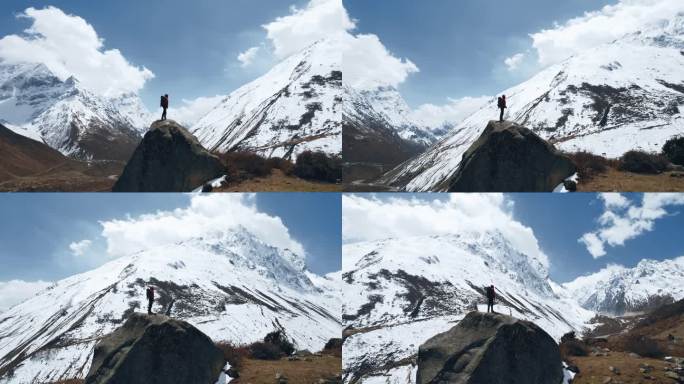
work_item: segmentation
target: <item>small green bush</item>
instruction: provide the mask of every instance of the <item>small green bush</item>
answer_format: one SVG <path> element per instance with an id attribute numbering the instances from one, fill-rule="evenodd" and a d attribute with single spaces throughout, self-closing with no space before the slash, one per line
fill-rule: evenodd
<path id="1" fill-rule="evenodd" d="M 257 342 L 249 345 L 250 356 L 255 359 L 264 360 L 276 360 L 280 359 L 283 355 L 282 351 L 275 345 L 270 343 L 262 342 Z"/>

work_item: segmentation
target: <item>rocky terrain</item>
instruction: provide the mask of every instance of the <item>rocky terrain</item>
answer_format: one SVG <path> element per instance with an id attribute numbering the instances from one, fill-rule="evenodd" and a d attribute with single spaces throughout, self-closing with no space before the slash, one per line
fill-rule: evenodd
<path id="1" fill-rule="evenodd" d="M 183 127 L 172 120 L 162 120 L 154 122 L 140 144 L 136 149 L 113 188 L 113 192 L 189 192 L 209 181 L 217 178 L 226 173 L 225 167 L 217 156 L 213 155 L 203 148 L 196 138 Z"/>

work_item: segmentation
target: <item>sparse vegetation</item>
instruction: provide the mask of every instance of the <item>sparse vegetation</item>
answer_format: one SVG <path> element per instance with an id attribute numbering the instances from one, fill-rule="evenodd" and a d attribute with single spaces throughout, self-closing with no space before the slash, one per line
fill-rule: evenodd
<path id="1" fill-rule="evenodd" d="M 589 180 L 599 174 L 607 172 L 608 168 L 614 165 L 615 161 L 614 160 L 610 160 L 604 157 L 587 152 L 583 151 L 579 152 L 567 154 L 571 159 L 577 168 L 580 180 Z"/>
<path id="2" fill-rule="evenodd" d="M 216 346 L 222 351 L 227 362 L 229 362 L 232 368 L 239 370 L 242 366 L 243 360 L 249 356 L 250 352 L 248 348 L 243 346 L 236 346 L 230 343 L 225 342 L 223 343 L 217 343 Z"/>
<path id="3" fill-rule="evenodd" d="M 226 168 L 226 173 L 230 181 L 242 181 L 257 177 L 265 177 L 271 174 L 273 169 L 280 169 L 286 174 L 291 174 L 294 166 L 290 161 L 279 158 L 273 158 L 267 159 L 251 152 L 229 152 L 218 155 Z"/>
<path id="4" fill-rule="evenodd" d="M 684 166 L 684 136 L 680 136 L 669 139 L 664 145 L 662 151 L 663 154 L 671 163 Z"/>
<path id="5" fill-rule="evenodd" d="M 343 342 L 341 338 L 331 338 L 326 344 L 324 348 L 324 352 L 333 356 L 340 357 L 342 356 L 342 346 Z"/>
<path id="6" fill-rule="evenodd" d="M 294 169 L 294 174 L 299 177 L 304 179 L 329 182 L 334 183 L 342 179 L 342 159 L 338 156 L 329 156 L 322 152 L 305 151 L 298 155 Z"/>
<path id="7" fill-rule="evenodd" d="M 250 357 L 254 359 L 263 360 L 276 360 L 280 359 L 283 355 L 282 351 L 275 345 L 270 343 L 262 342 L 256 342 L 249 346 Z"/>
<path id="8" fill-rule="evenodd" d="M 570 357 L 583 356 L 588 356 L 588 349 L 586 345 L 580 340 L 575 339 L 573 340 L 569 340 L 564 342 L 560 344 L 560 351 L 562 359 L 566 360 Z"/>
<path id="9" fill-rule="evenodd" d="M 644 357 L 659 358 L 664 356 L 665 352 L 661 347 L 656 340 L 651 339 L 650 337 L 638 335 L 632 335 L 626 339 L 624 345 L 626 350 L 637 354 Z"/>
<path id="10" fill-rule="evenodd" d="M 669 162 L 666 157 L 660 154 L 651 153 L 633 150 L 626 153 L 620 158 L 618 168 L 619 170 L 637 173 L 654 174 L 658 174 L 668 169 Z"/>
<path id="11" fill-rule="evenodd" d="M 277 346 L 280 351 L 286 356 L 291 355 L 295 350 L 294 346 L 285 336 L 281 331 L 275 331 L 265 335 L 264 342 Z"/>

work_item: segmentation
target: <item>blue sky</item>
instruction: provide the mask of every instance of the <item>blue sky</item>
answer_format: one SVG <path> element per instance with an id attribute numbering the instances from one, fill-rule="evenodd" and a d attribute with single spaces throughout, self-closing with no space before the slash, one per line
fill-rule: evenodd
<path id="1" fill-rule="evenodd" d="M 176 101 L 220 94 L 226 94 L 262 74 L 272 66 L 276 59 L 263 48 L 261 58 L 247 68 L 242 68 L 237 59 L 238 54 L 253 46 L 268 44 L 262 25 L 273 21 L 276 17 L 288 15 L 291 4 L 302 8 L 308 1 L 298 0 L 233 0 L 229 1 L 209 0 L 172 0 L 160 2 L 125 0 L 73 0 L 36 1 L 4 0 L 0 3 L 0 37 L 12 34 L 20 34 L 31 25 L 31 19 L 15 17 L 29 7 L 42 8 L 48 5 L 54 6 L 69 14 L 80 16 L 93 26 L 99 37 L 104 39 L 104 49 L 119 49 L 124 57 L 134 66 L 147 68 L 155 74 L 155 78 L 148 80 L 140 93 L 145 103 L 153 110 L 157 107 L 159 95 L 168 92 Z"/>
<path id="2" fill-rule="evenodd" d="M 6 194 L 0 201 L 0 210 L 4 217 L 0 232 L 0 280 L 52 281 L 91 269 L 111 259 L 106 254 L 106 242 L 102 234 L 103 229 L 99 222 L 130 217 L 188 207 L 191 196 L 180 194 L 30 194 Z M 313 272 L 324 273 L 340 270 L 341 266 L 340 194 L 292 193 L 263 193 L 256 195 L 255 202 L 257 211 L 281 218 L 292 238 L 302 244 L 308 255 L 308 265 Z M 69 244 L 89 238 L 94 243 L 83 257 L 73 255 L 69 248 Z"/>
<path id="3" fill-rule="evenodd" d="M 553 28 L 556 21 L 561 24 L 571 18 L 582 16 L 584 12 L 598 10 L 604 5 L 617 3 L 619 1 L 595 0 L 570 0 L 558 1 L 536 0 L 507 1 L 495 0 L 432 0 L 426 1 L 404 0 L 345 0 L 344 4 L 353 19 L 357 20 L 356 34 L 376 34 L 385 46 L 394 56 L 412 61 L 420 71 L 409 75 L 406 81 L 399 86 L 402 94 L 411 106 L 416 107 L 424 103 L 443 104 L 450 98 L 469 96 L 493 95 L 528 78 L 537 68 L 523 68 L 519 71 L 509 72 L 504 62 L 506 58 L 529 49 L 532 41 L 528 35 L 547 28 Z"/>
<path id="4" fill-rule="evenodd" d="M 477 228 L 498 229 L 510 238 L 515 235 L 522 244 L 538 242 L 539 249 L 548 257 L 550 278 L 559 283 L 571 281 L 580 276 L 596 272 L 612 263 L 632 268 L 643 259 L 663 260 L 684 256 L 684 244 L 681 240 L 681 232 L 684 227 L 684 194 L 650 194 L 644 200 L 644 194 L 603 195 L 591 193 L 561 194 L 508 194 L 502 199 L 500 195 L 464 194 L 361 194 L 351 195 L 357 200 L 343 199 L 343 221 L 349 221 L 344 228 L 344 241 L 373 240 L 399 236 L 450 233 Z M 578 240 L 589 233 L 605 237 L 604 254 L 594 257 L 585 243 Z M 609 212 L 619 217 L 617 224 L 599 225 L 598 218 Z M 631 236 L 632 230 L 645 224 L 653 225 L 651 231 L 637 231 Z M 533 236 L 512 229 L 520 225 L 531 228 Z M 613 204 L 608 209 L 601 196 L 613 197 Z M 407 206 L 406 200 L 417 200 L 419 205 Z M 636 218 L 628 218 L 631 210 Z M 617 244 L 611 247 L 609 240 Z"/>

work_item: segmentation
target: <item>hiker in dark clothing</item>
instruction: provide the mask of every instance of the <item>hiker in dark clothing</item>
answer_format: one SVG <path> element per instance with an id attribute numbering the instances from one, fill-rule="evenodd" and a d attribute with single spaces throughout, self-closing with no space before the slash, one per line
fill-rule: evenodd
<path id="1" fill-rule="evenodd" d="M 163 108 L 163 112 L 162 115 L 161 120 L 166 120 L 167 111 L 169 104 L 169 98 L 168 94 L 164 94 L 166 95 L 161 96 L 160 106 Z"/>
<path id="2" fill-rule="evenodd" d="M 507 96 L 503 95 L 502 96 L 498 98 L 498 107 L 500 110 L 500 122 L 503 122 L 504 115 L 504 111 L 507 107 L 506 102 L 506 97 Z"/>
<path id="3" fill-rule="evenodd" d="M 146 291 L 146 294 L 148 302 L 148 314 L 152 314 L 152 307 L 154 299 L 154 287 L 149 286 Z"/>
<path id="4" fill-rule="evenodd" d="M 489 313 L 491 309 L 491 313 L 495 313 L 494 308 L 494 301 L 496 296 L 495 291 L 494 285 L 491 285 L 485 289 L 488 302 L 487 312 Z"/>

